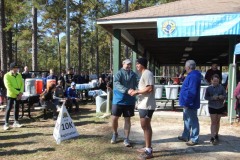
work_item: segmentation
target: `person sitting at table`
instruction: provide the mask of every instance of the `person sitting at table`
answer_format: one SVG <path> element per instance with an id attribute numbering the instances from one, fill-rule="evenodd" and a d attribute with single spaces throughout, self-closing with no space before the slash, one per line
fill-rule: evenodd
<path id="1" fill-rule="evenodd" d="M 60 105 L 60 100 L 64 100 L 64 93 L 63 84 L 61 80 L 58 80 L 56 88 L 53 95 L 53 99 L 54 103 L 57 107 L 58 109 Z"/>
<path id="2" fill-rule="evenodd" d="M 76 112 L 80 111 L 79 110 L 79 105 L 78 103 L 80 99 L 77 97 L 76 88 L 75 90 L 76 85 L 75 82 L 72 82 L 70 88 L 69 86 L 66 92 L 66 98 L 67 96 L 66 104 L 65 104 L 67 108 L 69 113 L 73 112 L 72 111 L 72 105 L 74 104 L 76 106 L 75 111 Z"/>
<path id="3" fill-rule="evenodd" d="M 53 83 L 51 83 L 49 87 L 40 95 L 40 101 L 42 106 L 45 105 L 47 109 L 49 109 L 53 110 L 53 119 L 56 120 L 57 120 L 57 108 L 53 101 L 53 96 L 54 92 L 56 89 L 56 85 Z"/>
<path id="4" fill-rule="evenodd" d="M 84 72 L 81 72 L 79 76 L 78 77 L 77 84 L 84 84 L 85 82 L 85 77 Z M 81 95 L 81 99 L 83 100 L 83 90 L 81 90 L 79 91 Z M 87 91 L 88 90 L 84 90 L 85 94 Z"/>
<path id="5" fill-rule="evenodd" d="M 104 78 L 99 78 L 98 89 L 99 89 L 106 92 L 107 86 L 106 82 L 102 79 Z"/>
<path id="6" fill-rule="evenodd" d="M 67 91 L 68 87 L 71 87 L 70 83 L 71 84 L 73 82 L 74 82 L 73 76 L 74 78 L 73 68 L 68 68 L 67 73 L 65 76 L 65 86 L 64 86 Z"/>

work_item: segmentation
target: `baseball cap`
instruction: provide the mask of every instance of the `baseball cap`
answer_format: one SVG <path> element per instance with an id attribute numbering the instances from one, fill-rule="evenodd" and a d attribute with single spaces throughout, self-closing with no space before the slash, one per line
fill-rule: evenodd
<path id="1" fill-rule="evenodd" d="M 125 59 L 123 62 L 123 64 L 128 64 L 132 63 L 130 59 Z"/>
<path id="2" fill-rule="evenodd" d="M 10 69 L 12 70 L 14 68 L 19 68 L 19 66 L 15 63 L 17 62 L 12 62 L 10 65 Z"/>
<path id="3" fill-rule="evenodd" d="M 76 83 L 74 82 L 72 82 L 71 85 L 72 86 L 76 85 Z"/>

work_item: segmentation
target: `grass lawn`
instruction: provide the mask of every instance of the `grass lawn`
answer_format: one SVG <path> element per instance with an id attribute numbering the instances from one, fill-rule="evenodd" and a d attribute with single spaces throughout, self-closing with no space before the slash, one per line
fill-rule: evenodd
<path id="1" fill-rule="evenodd" d="M 53 160 L 63 159 L 74 160 L 95 160 L 136 159 L 136 153 L 135 149 L 123 147 L 122 142 L 114 145 L 110 144 L 111 134 L 111 128 L 109 119 L 101 119 L 96 117 L 95 106 L 91 105 L 81 106 L 81 112 L 78 114 L 73 114 L 72 118 L 77 129 L 80 135 L 78 138 L 70 140 L 64 141 L 61 144 L 57 145 L 52 135 L 54 127 L 54 121 L 51 119 L 44 120 L 38 117 L 40 113 L 39 111 L 33 113 L 35 119 L 29 119 L 24 117 L 20 122 L 26 126 L 23 128 L 12 129 L 7 131 L 0 130 L 0 160 L 33 160 L 37 159 L 42 160 L 42 159 Z M 4 112 L 0 112 L 1 119 L 3 120 L 4 116 Z M 1 125 L 4 125 L 2 120 Z"/>
<path id="2" fill-rule="evenodd" d="M 8 131 L 4 131 L 0 127 L 0 160 L 133 160 L 137 159 L 137 155 L 136 148 L 143 147 L 144 143 L 143 133 L 139 123 L 139 116 L 132 117 L 132 125 L 130 138 L 134 143 L 132 148 L 127 148 L 123 146 L 123 139 L 120 138 L 117 144 L 110 144 L 111 134 L 111 127 L 110 118 L 105 119 L 97 118 L 95 107 L 95 105 L 81 105 L 80 109 L 80 113 L 71 115 L 72 118 L 80 136 L 74 139 L 64 141 L 58 145 L 53 137 L 54 121 L 50 118 L 46 120 L 41 119 L 42 114 L 41 111 L 36 111 L 32 112 L 33 119 L 29 119 L 26 117 L 19 121 L 26 126 L 22 128 L 15 128 Z M 177 140 L 177 135 L 182 132 L 183 128 L 182 113 L 169 111 L 159 112 L 155 113 L 152 120 L 153 132 L 153 139 L 154 159 L 171 160 L 175 159 L 180 160 L 215 160 L 238 159 L 240 150 L 239 143 L 240 131 L 239 124 L 230 125 L 223 119 L 220 130 L 220 143 L 215 146 L 209 144 L 210 130 L 210 117 L 200 117 L 200 144 L 194 147 L 189 147 L 183 142 Z M 119 118 L 119 136 L 123 135 L 123 124 L 124 118 Z M 0 125 L 3 125 L 4 120 L 4 112 L 0 112 Z M 52 117 L 50 113 L 48 117 Z"/>

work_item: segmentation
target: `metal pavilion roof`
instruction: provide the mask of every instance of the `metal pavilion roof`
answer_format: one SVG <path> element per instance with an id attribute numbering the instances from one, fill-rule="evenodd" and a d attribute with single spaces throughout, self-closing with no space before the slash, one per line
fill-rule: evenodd
<path id="1" fill-rule="evenodd" d="M 225 36 L 214 36 L 200 37 L 192 41 L 188 37 L 178 38 L 157 38 L 157 19 L 161 17 L 175 17 L 180 16 L 203 15 L 209 15 L 231 13 L 240 13 L 240 0 L 182 0 L 174 2 L 168 3 L 142 9 L 126 13 L 119 14 L 98 19 L 97 23 L 111 33 L 112 33 L 114 29 L 122 29 L 122 41 L 130 46 L 130 47 L 134 45 L 135 39 L 139 44 L 139 52 L 142 53 L 145 49 L 159 64 L 179 64 L 184 55 L 188 55 L 185 59 L 195 59 L 198 64 L 205 64 L 208 62 L 218 63 L 224 65 L 228 64 L 228 56 L 230 39 L 234 39 L 236 42 L 239 41 L 239 35 L 233 36 L 223 35 Z M 193 48 L 189 50 L 185 48 Z"/>

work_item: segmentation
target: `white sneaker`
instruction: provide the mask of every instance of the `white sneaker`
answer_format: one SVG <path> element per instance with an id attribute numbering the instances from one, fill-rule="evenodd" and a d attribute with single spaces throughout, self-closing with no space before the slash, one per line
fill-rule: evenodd
<path id="1" fill-rule="evenodd" d="M 13 125 L 14 128 L 20 128 L 24 125 L 20 124 L 18 123 L 20 122 L 14 122 Z"/>
<path id="2" fill-rule="evenodd" d="M 57 106 L 57 112 L 60 112 L 61 108 L 62 107 Z"/>
<path id="3" fill-rule="evenodd" d="M 10 129 L 9 124 L 5 124 L 3 127 L 3 128 L 5 131 Z"/>

